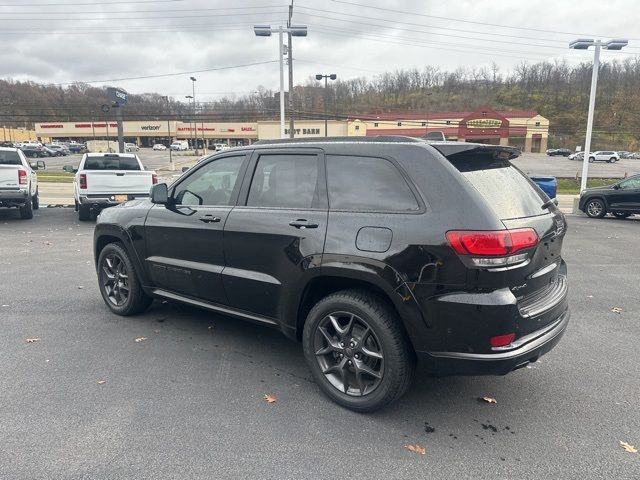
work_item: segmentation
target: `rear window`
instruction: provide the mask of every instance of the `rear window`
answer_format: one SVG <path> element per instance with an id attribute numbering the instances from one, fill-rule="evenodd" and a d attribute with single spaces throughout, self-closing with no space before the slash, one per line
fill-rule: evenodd
<path id="1" fill-rule="evenodd" d="M 22 163 L 18 153 L 14 151 L 0 151 L 0 165 L 21 165 Z"/>
<path id="2" fill-rule="evenodd" d="M 506 159 L 494 158 L 499 151 L 478 153 L 473 151 L 468 151 L 449 156 L 448 159 L 462 174 L 483 196 L 492 207 L 496 214 L 502 219 L 518 218 L 542 215 L 548 212 L 540 207 L 548 200 L 536 185 L 523 173 Z"/>
<path id="3" fill-rule="evenodd" d="M 94 157 L 90 156 L 87 157 L 84 166 L 84 170 L 140 170 L 140 165 L 135 157 L 127 157 L 115 155 L 109 156 L 98 156 Z"/>

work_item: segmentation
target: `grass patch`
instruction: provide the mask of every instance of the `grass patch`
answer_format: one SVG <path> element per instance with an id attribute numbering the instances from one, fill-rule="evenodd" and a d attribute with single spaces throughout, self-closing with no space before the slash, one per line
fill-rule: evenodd
<path id="1" fill-rule="evenodd" d="M 69 173 L 61 171 L 37 171 L 38 181 L 42 182 L 55 183 L 73 183 L 74 174 Z"/>
<path id="2" fill-rule="evenodd" d="M 557 194 L 580 194 L 580 181 L 573 178 L 557 178 L 558 185 L 557 190 Z M 587 188 L 607 186 L 616 183 L 622 179 L 619 178 L 593 178 L 588 180 L 587 185 Z"/>

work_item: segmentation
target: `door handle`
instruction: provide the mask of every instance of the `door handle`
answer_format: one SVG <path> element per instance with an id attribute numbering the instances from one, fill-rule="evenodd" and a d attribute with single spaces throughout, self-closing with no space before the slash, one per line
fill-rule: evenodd
<path id="1" fill-rule="evenodd" d="M 205 223 L 216 223 L 221 221 L 221 218 L 209 214 L 208 215 L 204 215 L 204 216 L 199 218 L 199 220 Z"/>
<path id="2" fill-rule="evenodd" d="M 297 220 L 289 222 L 289 225 L 299 229 L 315 228 L 319 227 L 317 223 L 312 223 L 308 221 L 305 219 L 297 219 Z"/>

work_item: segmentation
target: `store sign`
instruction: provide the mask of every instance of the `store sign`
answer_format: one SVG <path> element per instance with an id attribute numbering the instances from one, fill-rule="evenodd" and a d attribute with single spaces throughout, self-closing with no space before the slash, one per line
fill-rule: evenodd
<path id="1" fill-rule="evenodd" d="M 466 123 L 467 128 L 500 128 L 502 124 L 502 120 L 498 119 L 483 118 L 479 119 L 468 120 Z"/>
<path id="2" fill-rule="evenodd" d="M 302 134 L 303 135 L 320 135 L 320 128 L 296 128 L 298 129 L 294 129 L 295 134 L 298 135 Z M 290 129 L 285 129 L 285 134 L 289 134 Z"/>
<path id="3" fill-rule="evenodd" d="M 51 129 L 64 128 L 62 124 L 41 124 L 40 123 L 39 128 L 44 129 Z"/>
<path id="4" fill-rule="evenodd" d="M 126 105 L 128 100 L 128 93 L 123 90 L 117 88 L 110 87 L 108 90 L 108 95 L 110 100 L 114 103 L 118 105 Z"/>
<path id="5" fill-rule="evenodd" d="M 156 131 L 160 130 L 160 125 L 144 125 L 140 127 L 142 131 Z"/>

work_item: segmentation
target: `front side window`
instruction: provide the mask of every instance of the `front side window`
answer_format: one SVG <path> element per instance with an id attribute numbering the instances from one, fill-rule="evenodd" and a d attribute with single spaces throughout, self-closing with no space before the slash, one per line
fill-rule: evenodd
<path id="1" fill-rule="evenodd" d="M 259 157 L 251 184 L 247 204 L 248 206 L 291 208 L 318 208 L 320 204 L 318 179 L 319 165 L 318 157 L 314 155 L 292 154 L 267 154 Z"/>
<path id="2" fill-rule="evenodd" d="M 331 156 L 327 157 L 327 171 L 330 208 L 336 210 L 395 212 L 415 211 L 419 210 L 419 204 L 404 178 L 395 165 L 386 159 L 373 157 L 341 156 Z"/>
<path id="3" fill-rule="evenodd" d="M 620 183 L 620 188 L 623 189 L 640 189 L 640 177 L 636 178 L 631 178 L 627 180 Z"/>
<path id="4" fill-rule="evenodd" d="M 178 185 L 175 190 L 173 195 L 176 205 L 201 206 L 231 206 L 232 193 L 236 184 L 245 156 L 237 156 L 220 158 L 201 167 Z"/>

